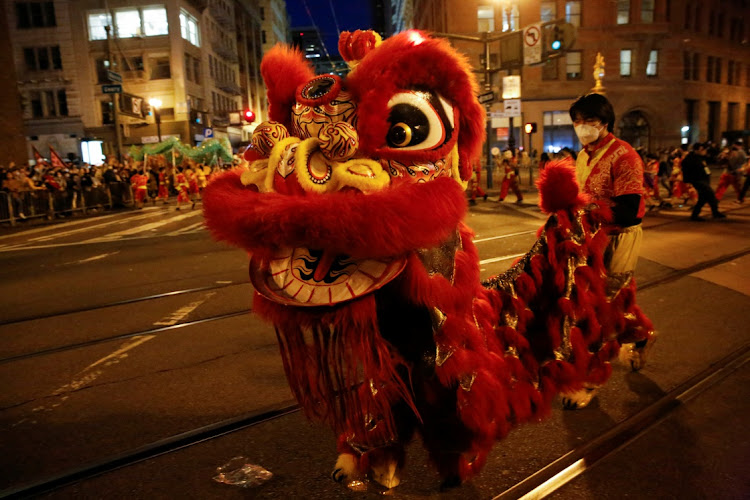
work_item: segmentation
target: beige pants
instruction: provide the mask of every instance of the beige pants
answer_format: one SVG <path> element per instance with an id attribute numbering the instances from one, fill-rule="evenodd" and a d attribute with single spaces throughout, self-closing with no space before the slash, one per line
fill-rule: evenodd
<path id="1" fill-rule="evenodd" d="M 620 233 L 611 235 L 609 242 L 604 254 L 604 264 L 607 270 L 608 295 L 612 296 L 629 283 L 633 276 L 639 255 L 642 242 L 642 226 L 640 224 L 623 229 Z"/>

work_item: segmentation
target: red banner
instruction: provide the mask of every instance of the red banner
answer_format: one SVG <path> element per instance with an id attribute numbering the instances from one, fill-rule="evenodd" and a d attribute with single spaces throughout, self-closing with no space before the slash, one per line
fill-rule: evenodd
<path id="1" fill-rule="evenodd" d="M 64 162 L 62 160 L 58 154 L 53 148 L 52 146 L 49 146 L 51 163 L 53 168 L 56 169 L 64 168 L 65 166 Z"/>
<path id="2" fill-rule="evenodd" d="M 41 164 L 42 165 L 47 165 L 47 164 L 46 160 L 45 160 L 34 146 L 32 146 L 33 153 L 35 161 L 37 165 Z"/>

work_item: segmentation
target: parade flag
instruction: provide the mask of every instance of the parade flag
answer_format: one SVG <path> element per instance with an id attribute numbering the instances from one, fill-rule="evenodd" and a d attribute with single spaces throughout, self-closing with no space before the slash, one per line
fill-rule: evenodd
<path id="1" fill-rule="evenodd" d="M 51 163 L 53 168 L 56 169 L 64 168 L 66 166 L 65 165 L 62 160 L 58 154 L 53 148 L 51 145 L 49 146 Z"/>
<path id="2" fill-rule="evenodd" d="M 36 164 L 37 165 L 47 165 L 47 164 L 46 160 L 45 160 L 34 146 L 32 146 L 33 153 Z"/>

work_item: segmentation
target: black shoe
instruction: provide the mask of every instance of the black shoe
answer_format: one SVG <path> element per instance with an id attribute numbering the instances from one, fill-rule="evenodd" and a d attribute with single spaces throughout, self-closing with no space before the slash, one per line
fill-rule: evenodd
<path id="1" fill-rule="evenodd" d="M 487 201 L 488 195 L 486 194 L 484 194 L 483 199 L 485 201 Z"/>
<path id="2" fill-rule="evenodd" d="M 727 216 L 723 213 L 718 212 L 712 215 L 714 216 L 711 216 L 715 219 L 725 219 Z"/>
<path id="3" fill-rule="evenodd" d="M 476 200 L 474 199 L 470 199 L 469 202 L 469 204 L 473 206 L 476 205 Z"/>
<path id="4" fill-rule="evenodd" d="M 700 222 L 704 222 L 707 220 L 699 216 L 691 216 L 690 219 L 691 221 Z"/>

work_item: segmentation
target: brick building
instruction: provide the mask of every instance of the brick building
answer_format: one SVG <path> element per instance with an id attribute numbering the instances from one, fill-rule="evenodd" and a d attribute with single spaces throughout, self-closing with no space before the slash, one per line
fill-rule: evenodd
<path id="1" fill-rule="evenodd" d="M 116 121 L 119 126 L 123 153 L 132 144 L 142 144 L 173 136 L 192 144 L 202 141 L 205 129 L 211 127 L 215 137 L 228 137 L 234 145 L 247 140 L 255 125 L 267 117 L 265 94 L 259 72 L 262 49 L 261 11 L 255 0 L 166 0 L 156 3 L 133 0 L 48 0 L 44 1 L 4 0 L 13 66 L 17 74 L 17 88 L 4 90 L 20 93 L 25 132 L 29 143 L 45 155 L 50 144 L 63 156 L 79 157 L 99 148 L 106 154 L 117 150 Z M 147 103 L 154 98 L 162 102 L 159 111 L 161 122 L 157 130 L 154 113 L 147 114 Z M 252 108 L 257 118 L 251 124 L 238 119 L 242 109 Z M 119 85 L 123 93 L 113 95 L 104 93 L 104 85 Z M 272 8 L 269 15 L 275 16 L 280 9 Z M 32 158 L 30 146 L 26 158 Z"/>
<path id="2" fill-rule="evenodd" d="M 517 30 L 536 22 L 564 18 L 577 27 L 577 39 L 568 54 L 539 65 L 523 67 L 520 71 L 522 84 L 522 118 L 514 120 L 516 140 L 521 136 L 521 123 L 532 122 L 538 123 L 538 132 L 532 135 L 531 149 L 553 151 L 565 146 L 579 148 L 567 111 L 571 102 L 594 87 L 593 67 L 598 53 L 603 55 L 606 67 L 603 82 L 606 94 L 614 105 L 617 117 L 615 133 L 633 144 L 649 150 L 707 140 L 720 141 L 724 132 L 750 128 L 750 29 L 745 23 L 750 17 L 750 3 L 746 0 L 723 0 L 709 3 L 701 0 L 548 0 L 412 0 L 413 27 L 439 32 L 472 34 Z M 483 67 L 484 47 L 481 43 L 454 41 L 478 69 Z M 492 120 L 491 142 L 501 147 L 506 145 L 508 118 L 496 118 Z M 490 60 L 492 67 L 502 61 L 498 44 L 492 44 Z M 493 74 L 492 87 L 500 96 L 503 71 Z M 496 114 L 502 110 L 496 102 L 490 109 Z"/>

